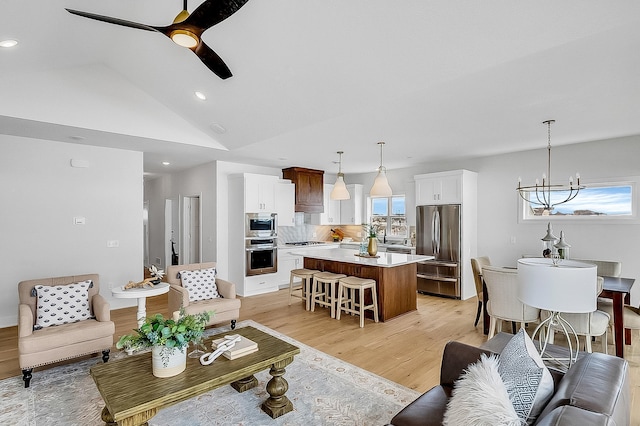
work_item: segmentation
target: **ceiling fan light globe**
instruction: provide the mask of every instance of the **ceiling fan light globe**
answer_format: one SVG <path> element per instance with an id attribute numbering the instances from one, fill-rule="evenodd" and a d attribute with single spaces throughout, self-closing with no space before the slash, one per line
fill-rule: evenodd
<path id="1" fill-rule="evenodd" d="M 171 33 L 171 38 L 173 42 L 183 47 L 189 48 L 193 48 L 197 46 L 199 42 L 199 38 L 194 34 L 186 30 L 176 30 Z"/>

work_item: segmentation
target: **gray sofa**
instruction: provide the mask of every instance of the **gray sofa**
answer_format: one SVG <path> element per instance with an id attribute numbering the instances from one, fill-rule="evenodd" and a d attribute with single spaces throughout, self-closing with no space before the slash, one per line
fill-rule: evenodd
<path id="1" fill-rule="evenodd" d="M 599 353 L 581 353 L 578 361 L 564 374 L 558 370 L 550 369 L 555 383 L 555 392 L 537 420 L 536 425 L 576 426 L 591 425 L 626 426 L 630 424 L 630 411 L 631 407 L 628 364 L 624 359 Z M 477 361 L 482 353 L 499 353 L 512 336 L 505 333 L 500 333 L 479 348 L 458 342 L 449 342 L 445 347 L 442 360 L 440 384 L 425 393 L 406 407 L 391 420 L 390 425 L 399 426 L 418 426 L 440 425 L 455 382 L 469 365 Z M 566 349 L 555 346 L 550 349 L 556 356 L 566 354 Z"/>

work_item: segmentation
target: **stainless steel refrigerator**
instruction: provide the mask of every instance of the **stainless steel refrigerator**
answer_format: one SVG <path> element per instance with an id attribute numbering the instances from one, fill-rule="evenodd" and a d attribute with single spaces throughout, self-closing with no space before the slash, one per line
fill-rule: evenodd
<path id="1" fill-rule="evenodd" d="M 457 298 L 461 297 L 460 279 L 461 237 L 461 205 L 429 205 L 416 207 L 416 254 L 434 256 L 434 260 L 418 263 L 417 284 L 418 292 L 423 293 Z"/>

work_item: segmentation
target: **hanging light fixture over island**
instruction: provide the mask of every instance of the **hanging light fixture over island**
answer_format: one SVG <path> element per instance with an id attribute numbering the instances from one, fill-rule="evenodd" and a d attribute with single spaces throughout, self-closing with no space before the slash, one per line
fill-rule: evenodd
<path id="1" fill-rule="evenodd" d="M 374 183 L 370 191 L 370 197 L 388 197 L 392 196 L 392 190 L 388 182 L 386 175 L 386 169 L 383 165 L 383 147 L 386 142 L 377 142 L 380 147 L 380 165 L 378 168 L 378 173 L 374 181 Z"/>
<path id="2" fill-rule="evenodd" d="M 330 199 L 335 200 L 346 200 L 351 198 L 346 186 L 344 179 L 344 175 L 342 172 L 341 167 L 342 157 L 343 151 L 338 151 L 337 154 L 339 154 L 339 170 L 336 181 L 332 190 L 330 194 Z"/>

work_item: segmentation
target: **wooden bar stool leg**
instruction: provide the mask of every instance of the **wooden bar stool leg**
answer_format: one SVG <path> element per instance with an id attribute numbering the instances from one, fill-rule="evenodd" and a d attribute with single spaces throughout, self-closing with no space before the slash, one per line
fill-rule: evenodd
<path id="1" fill-rule="evenodd" d="M 364 312 L 365 308 L 364 297 L 365 288 L 360 288 L 359 294 L 360 300 L 359 306 L 360 318 L 360 328 L 364 328 Z"/>
<path id="2" fill-rule="evenodd" d="M 338 320 L 340 320 L 341 313 L 342 309 L 342 297 L 344 288 L 342 284 L 339 281 L 338 286 L 338 293 L 337 306 L 337 310 L 335 318 Z"/>
<path id="3" fill-rule="evenodd" d="M 290 278 L 289 293 L 289 306 L 291 306 L 291 298 L 293 297 L 293 293 L 294 275 L 292 274 L 290 274 Z"/>
<path id="4" fill-rule="evenodd" d="M 372 294 L 372 299 L 374 315 L 374 319 L 377 324 L 379 322 L 378 313 L 377 294 L 377 292 L 375 286 L 371 288 Z"/>

